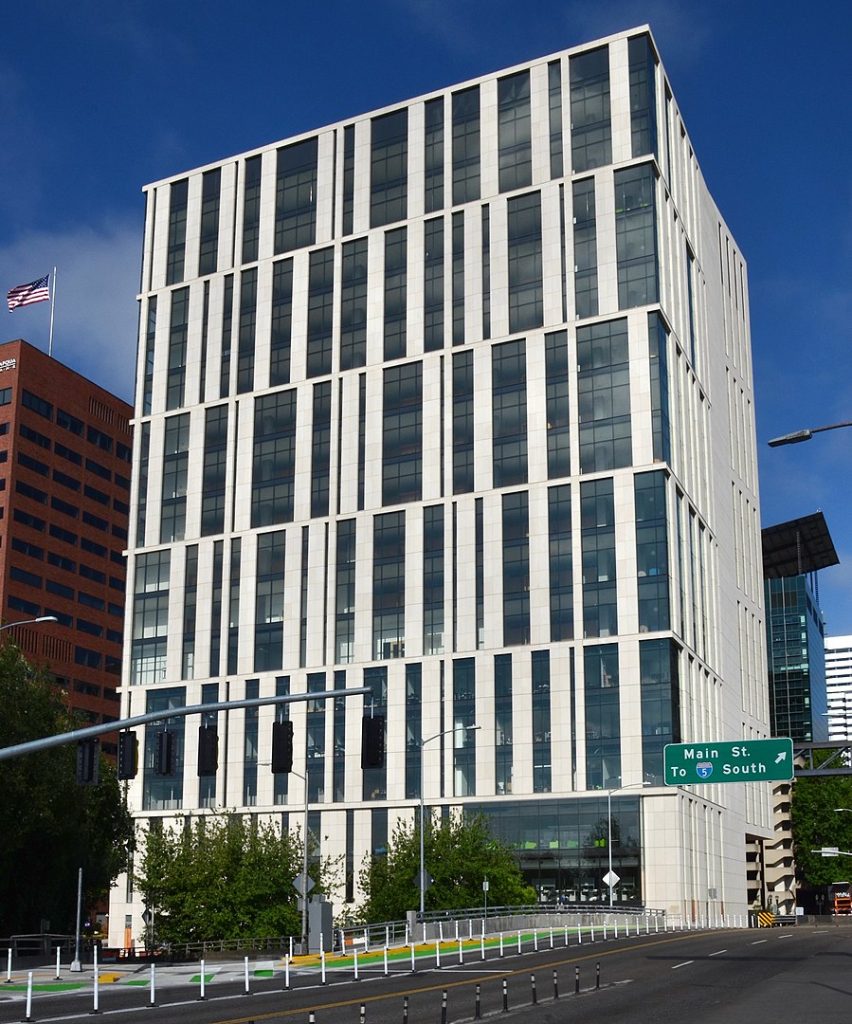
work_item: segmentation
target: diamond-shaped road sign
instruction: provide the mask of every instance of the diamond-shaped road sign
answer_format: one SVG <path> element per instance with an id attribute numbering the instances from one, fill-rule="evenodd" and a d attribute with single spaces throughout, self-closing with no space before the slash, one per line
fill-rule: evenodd
<path id="1" fill-rule="evenodd" d="M 606 885 L 610 888 L 612 888 L 620 881 L 620 877 L 613 871 L 608 871 L 606 875 L 603 876 L 603 880 Z"/>
<path id="2" fill-rule="evenodd" d="M 303 897 L 309 894 L 315 886 L 313 879 L 308 874 L 307 877 L 304 873 L 300 873 L 293 879 L 293 885 L 297 892 Z"/>

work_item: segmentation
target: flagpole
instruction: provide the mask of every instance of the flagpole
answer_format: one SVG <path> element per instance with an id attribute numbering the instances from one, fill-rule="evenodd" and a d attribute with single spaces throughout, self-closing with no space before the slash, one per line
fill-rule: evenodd
<path id="1" fill-rule="evenodd" d="M 49 356 L 52 356 L 52 351 L 54 327 L 54 312 L 56 289 L 56 281 L 57 271 L 54 265 L 53 272 L 53 287 L 51 291 L 50 304 L 51 310 L 50 315 L 49 338 L 49 348 L 48 352 Z"/>

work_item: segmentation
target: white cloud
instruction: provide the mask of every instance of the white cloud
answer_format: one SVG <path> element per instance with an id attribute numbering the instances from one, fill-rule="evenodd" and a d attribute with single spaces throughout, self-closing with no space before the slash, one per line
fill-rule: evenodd
<path id="1" fill-rule="evenodd" d="M 0 288 L 3 294 L 12 286 L 34 280 L 57 266 L 54 326 L 53 357 L 126 400 L 132 401 L 134 379 L 137 319 L 137 301 L 142 231 L 141 224 L 129 220 L 79 227 L 53 233 L 44 232 L 22 235 L 0 249 Z M 48 347 L 50 311 L 49 303 L 7 311 L 4 307 L 2 340 L 21 338 L 46 351 Z"/>

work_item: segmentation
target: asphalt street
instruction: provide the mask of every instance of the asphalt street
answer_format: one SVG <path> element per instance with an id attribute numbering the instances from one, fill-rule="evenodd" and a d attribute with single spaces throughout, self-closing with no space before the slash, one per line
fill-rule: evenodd
<path id="1" fill-rule="evenodd" d="M 781 1019 L 817 1019 L 823 1024 L 852 1021 L 852 928 L 800 926 L 782 929 L 647 933 L 578 944 L 573 934 L 566 949 L 561 931 L 539 933 L 537 953 L 531 937 L 523 936 L 521 955 L 507 936 L 502 959 L 496 945 L 488 947 L 483 961 L 478 942 L 463 947 L 461 957 L 451 943 L 442 948 L 440 969 L 432 949 L 416 959 L 413 974 L 408 949 L 388 958 L 387 975 L 382 954 L 370 963 L 360 958 L 357 982 L 351 958 L 336 970 L 328 960 L 324 985 L 319 964 L 293 966 L 288 990 L 282 960 L 251 963 L 247 980 L 243 962 L 205 964 L 203 999 L 199 964 L 157 969 L 151 1006 L 150 968 L 100 969 L 96 995 L 91 967 L 72 981 L 65 970 L 59 983 L 51 966 L 33 972 L 37 987 L 30 1004 L 30 1021 L 91 1021 L 96 1002 L 98 1015 L 125 1024 L 175 1024 L 244 1024 L 281 1021 L 326 1024 L 451 1024 L 478 1019 L 544 1023 L 590 1020 L 600 1024 L 772 1024 Z M 15 971 L 11 985 L 0 984 L 0 1023 L 26 1020 L 26 971 Z M 62 984 L 79 985 L 73 990 L 60 990 Z"/>

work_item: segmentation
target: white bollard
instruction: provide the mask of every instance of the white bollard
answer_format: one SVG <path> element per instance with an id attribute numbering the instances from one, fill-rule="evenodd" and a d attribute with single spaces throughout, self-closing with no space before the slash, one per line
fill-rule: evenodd
<path id="1" fill-rule="evenodd" d="M 522 931 L 518 930 L 517 935 L 517 945 L 519 955 L 522 951 L 522 945 L 521 932 Z"/>
<path id="2" fill-rule="evenodd" d="M 443 922 L 439 920 L 438 925 L 439 925 L 438 936 L 439 941 L 443 942 L 444 938 L 443 929 Z"/>
<path id="3" fill-rule="evenodd" d="M 593 944 L 595 941 L 595 932 L 594 925 L 592 922 L 590 934 L 590 939 Z"/>
<path id="4" fill-rule="evenodd" d="M 603 932 L 603 941 L 607 941 L 608 936 L 607 935 L 607 921 L 605 917 L 604 919 Z"/>
<path id="5" fill-rule="evenodd" d="M 504 956 L 503 935 L 502 930 L 499 934 L 499 954 L 501 958 Z"/>
<path id="6" fill-rule="evenodd" d="M 33 1019 L 31 1015 L 32 1003 L 33 977 L 33 972 L 29 971 L 27 977 L 26 1009 L 25 1021 L 29 1022 Z"/>
<path id="7" fill-rule="evenodd" d="M 386 924 L 385 929 L 385 948 L 387 948 L 389 944 L 389 928 Z"/>
<path id="8" fill-rule="evenodd" d="M 468 918 L 468 939 L 472 939 L 472 919 Z M 484 921 L 483 924 L 484 926 Z"/>
<path id="9" fill-rule="evenodd" d="M 534 951 L 538 952 L 538 933 L 537 929 L 538 928 L 534 929 Z"/>
<path id="10" fill-rule="evenodd" d="M 60 980 L 60 947 L 58 944 L 56 947 L 56 971 L 55 976 L 56 980 Z"/>
<path id="11" fill-rule="evenodd" d="M 409 945 L 409 927 L 406 921 L 405 928 L 404 937 L 404 941 L 403 945 Z"/>
<path id="12" fill-rule="evenodd" d="M 94 974 L 93 985 L 93 1013 L 99 1013 L 99 982 L 98 959 L 98 947 L 96 943 L 93 948 L 93 970 Z"/>
<path id="13" fill-rule="evenodd" d="M 549 931 L 550 948 L 553 949 L 554 947 L 554 931 L 552 926 Z"/>
<path id="14" fill-rule="evenodd" d="M 482 962 L 486 959 L 485 944 L 485 936 L 483 931 L 480 936 L 481 958 Z"/>
<path id="15" fill-rule="evenodd" d="M 564 927 L 564 944 L 566 948 L 569 946 L 569 938 L 568 927 L 566 924 Z"/>
<path id="16" fill-rule="evenodd" d="M 463 951 L 463 941 L 459 936 L 458 941 L 458 954 L 459 964 L 464 964 Z"/>
<path id="17" fill-rule="evenodd" d="M 156 1006 L 156 995 L 155 966 L 153 962 L 150 966 L 150 999 L 149 1006 Z"/>
<path id="18" fill-rule="evenodd" d="M 203 958 L 200 962 L 201 973 L 200 974 L 200 999 L 204 1001 L 205 997 L 205 962 Z"/>
<path id="19" fill-rule="evenodd" d="M 7 950 L 7 974 L 5 983 L 11 983 L 12 961 L 12 949 L 10 946 Z"/>
<path id="20" fill-rule="evenodd" d="M 616 917 L 614 920 L 614 938 L 617 940 L 619 937 L 618 923 L 618 919 Z"/>
<path id="21" fill-rule="evenodd" d="M 290 956 L 285 954 L 285 989 L 288 990 L 290 989 Z"/>
<path id="22" fill-rule="evenodd" d="M 245 993 L 247 996 L 250 992 L 249 973 L 249 958 L 246 956 L 244 959 L 244 979 Z"/>
<path id="23" fill-rule="evenodd" d="M 292 959 L 293 955 L 293 938 L 291 935 L 289 938 L 289 958 Z"/>
<path id="24" fill-rule="evenodd" d="M 364 950 L 366 954 L 369 950 L 369 936 L 366 928 L 364 931 Z"/>
<path id="25" fill-rule="evenodd" d="M 326 985 L 326 964 L 324 948 L 321 943 L 320 948 L 321 972 L 321 981 L 322 985 Z"/>
<path id="26" fill-rule="evenodd" d="M 459 926 L 458 919 L 456 919 L 454 923 L 455 927 L 455 937 L 458 941 L 459 937 Z"/>
<path id="27" fill-rule="evenodd" d="M 415 973 L 415 947 L 413 943 L 411 943 L 410 946 L 411 973 Z"/>
<path id="28" fill-rule="evenodd" d="M 357 948 L 353 950 L 354 981 L 359 980 L 358 957 L 358 952 Z"/>
<path id="29" fill-rule="evenodd" d="M 384 976 L 388 976 L 389 971 L 388 966 L 388 945 L 386 944 L 383 951 L 383 956 Z"/>
<path id="30" fill-rule="evenodd" d="M 577 930 L 578 944 L 582 945 L 582 930 L 580 925 L 578 923 Z"/>
<path id="31" fill-rule="evenodd" d="M 440 950 L 440 940 L 436 939 L 435 945 L 436 965 L 437 969 L 441 967 Z"/>

